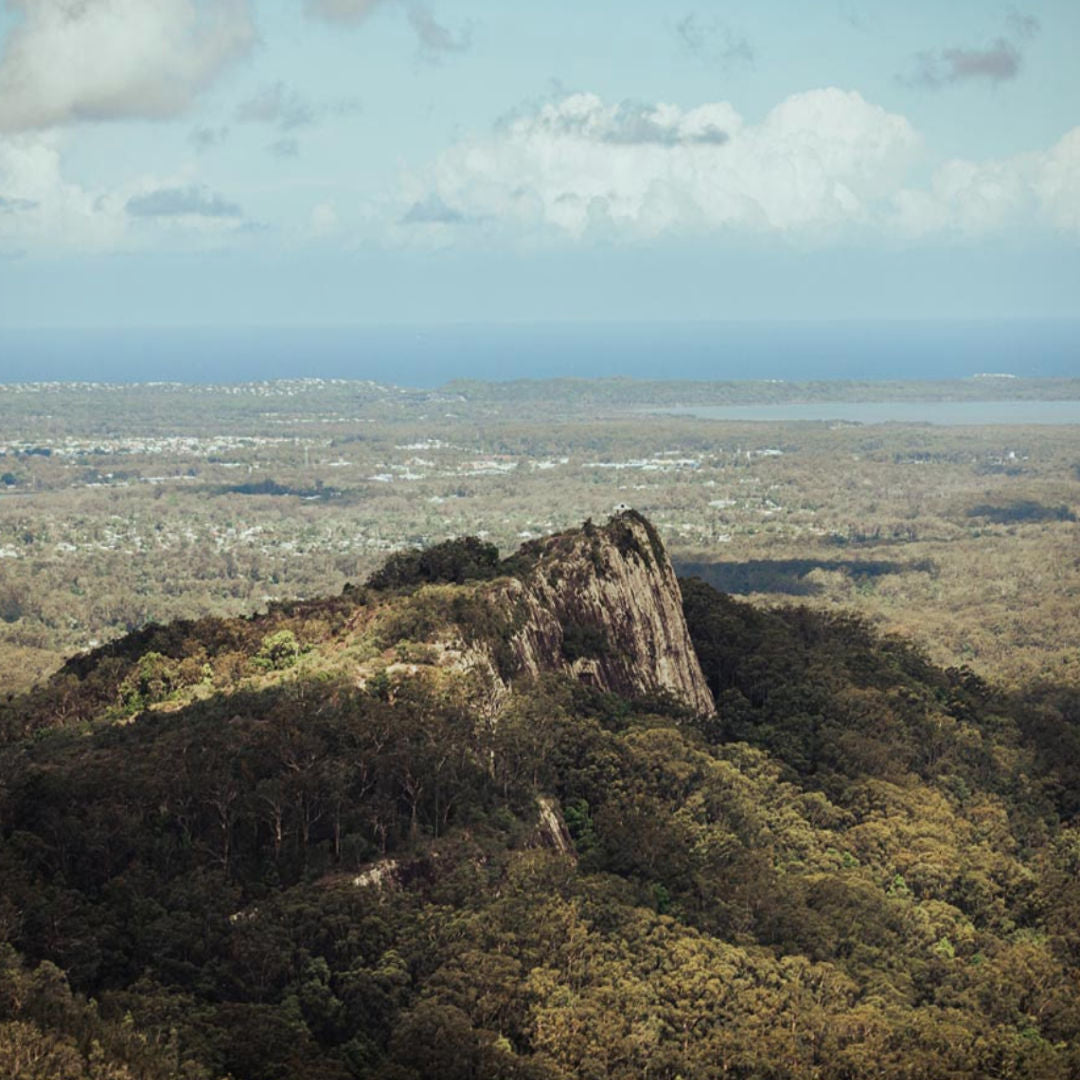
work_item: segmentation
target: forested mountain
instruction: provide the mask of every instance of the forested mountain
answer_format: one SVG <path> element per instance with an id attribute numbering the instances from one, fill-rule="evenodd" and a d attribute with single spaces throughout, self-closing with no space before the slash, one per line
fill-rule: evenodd
<path id="1" fill-rule="evenodd" d="M 526 546 L 509 560 L 474 538 L 395 556 L 365 584 L 326 600 L 281 605 L 245 620 L 208 619 L 145 629 L 70 662 L 45 686 L 0 707 L 0 1077 L 22 1080 L 344 1080 L 654 1078 L 1066 1077 L 1080 1074 L 1080 700 L 1054 685 L 1003 692 L 962 670 L 938 670 L 904 641 L 878 637 L 854 618 L 799 609 L 757 610 L 692 579 L 677 583 L 655 530 L 631 512 Z"/>

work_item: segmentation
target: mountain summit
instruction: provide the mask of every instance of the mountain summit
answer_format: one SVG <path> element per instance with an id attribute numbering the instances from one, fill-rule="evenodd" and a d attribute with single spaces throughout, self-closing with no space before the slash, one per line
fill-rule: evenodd
<path id="1" fill-rule="evenodd" d="M 565 671 L 601 689 L 632 698 L 668 693 L 698 714 L 709 715 L 716 710 L 686 627 L 678 581 L 656 529 L 641 515 L 631 510 L 618 514 L 600 528 L 588 521 L 582 529 L 555 535 L 527 546 L 522 552 L 532 569 L 503 587 L 504 594 L 517 611 L 519 628 L 510 642 L 519 668 L 534 676 L 547 671 Z"/>
<path id="2" fill-rule="evenodd" d="M 238 619 L 211 618 L 147 626 L 103 647 L 72 659 L 42 688 L 0 709 L 0 740 L 48 728 L 127 717 L 146 709 L 171 711 L 215 693 L 266 689 L 314 670 L 365 687 L 424 674 L 450 681 L 469 670 L 487 684 L 487 693 L 477 693 L 475 708 L 492 717 L 515 682 L 557 673 L 625 698 L 667 697 L 694 715 L 712 715 L 716 709 L 687 629 L 678 582 L 658 533 L 640 513 L 626 510 L 599 527 L 593 523 L 529 543 L 503 561 L 495 548 L 472 537 L 448 541 L 427 550 L 398 553 L 361 588 L 347 587 L 341 596 L 272 605 L 267 613 Z"/>

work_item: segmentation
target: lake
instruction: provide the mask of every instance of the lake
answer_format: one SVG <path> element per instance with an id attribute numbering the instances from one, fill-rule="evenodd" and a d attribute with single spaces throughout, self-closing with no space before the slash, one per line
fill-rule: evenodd
<path id="1" fill-rule="evenodd" d="M 649 410 L 666 414 L 687 415 L 716 420 L 785 422 L 796 421 L 832 421 L 865 424 L 895 423 L 949 425 L 1022 425 L 1043 424 L 1056 425 L 1080 423 L 1080 401 L 1026 401 L 957 402 L 941 401 L 835 402 L 717 406 L 686 406 Z"/>

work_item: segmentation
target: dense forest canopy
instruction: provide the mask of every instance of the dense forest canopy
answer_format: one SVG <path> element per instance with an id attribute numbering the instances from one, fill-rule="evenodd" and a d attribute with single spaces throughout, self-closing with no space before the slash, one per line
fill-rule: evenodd
<path id="1" fill-rule="evenodd" d="M 48 685 L 3 706 L 0 788 L 0 1074 L 15 1077 L 220 1080 L 487 1078 L 1060 1077 L 1080 1071 L 1080 834 L 1080 698 L 1067 687 L 996 688 L 965 669 L 938 669 L 907 641 L 881 636 L 855 617 L 795 607 L 763 611 L 694 580 L 682 581 L 685 620 L 718 711 L 699 716 L 674 697 L 623 698 L 562 673 L 520 674 L 497 696 L 481 670 L 451 660 L 453 644 L 508 632 L 490 611 L 501 573 L 529 577 L 530 558 L 501 564 L 479 540 L 393 560 L 363 587 L 241 620 L 207 619 L 147 629 L 70 663 Z"/>

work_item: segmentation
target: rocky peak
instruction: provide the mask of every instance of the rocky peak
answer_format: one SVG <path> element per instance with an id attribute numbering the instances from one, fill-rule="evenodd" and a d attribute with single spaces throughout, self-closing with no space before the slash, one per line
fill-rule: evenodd
<path id="1" fill-rule="evenodd" d="M 716 709 L 686 628 L 678 582 L 662 542 L 650 522 L 633 510 L 616 514 L 604 527 L 592 524 L 526 545 L 521 555 L 532 564 L 520 579 L 500 586 L 513 602 L 515 629 L 509 641 L 518 669 L 532 675 L 563 670 L 606 690 L 630 697 L 668 692 L 700 714 L 712 714 Z"/>

